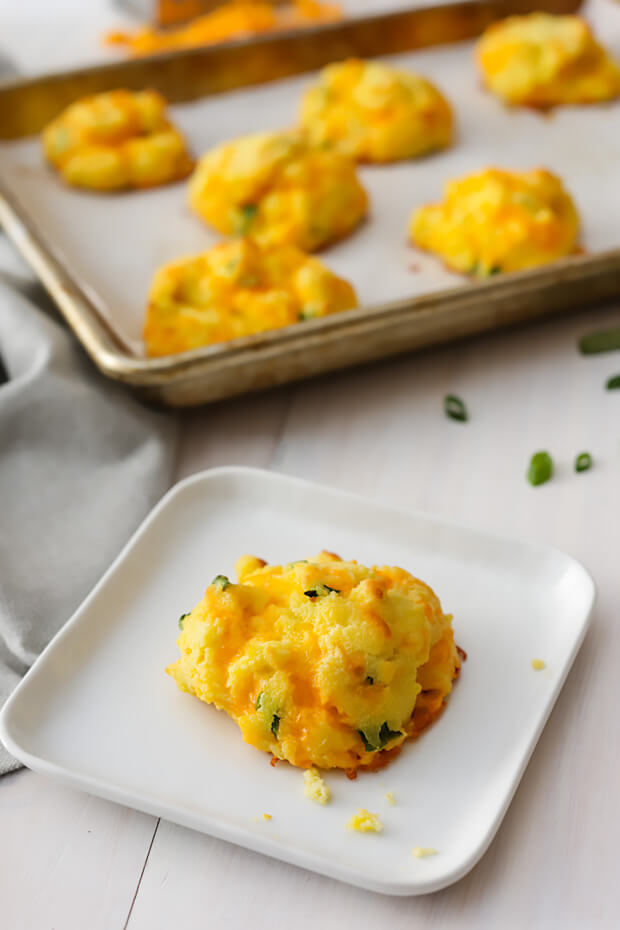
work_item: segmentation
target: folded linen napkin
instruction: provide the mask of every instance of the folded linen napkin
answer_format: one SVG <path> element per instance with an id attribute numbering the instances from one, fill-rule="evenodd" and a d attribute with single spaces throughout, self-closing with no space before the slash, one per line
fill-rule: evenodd
<path id="1" fill-rule="evenodd" d="M 126 390 L 105 380 L 93 367 L 66 328 L 25 295 L 42 294 L 17 266 L 0 274 L 0 708 L 31 664 L 88 593 L 153 504 L 168 486 L 172 477 L 176 427 L 175 416 L 150 410 L 133 399 Z M 0 776 L 20 766 L 0 743 Z"/>

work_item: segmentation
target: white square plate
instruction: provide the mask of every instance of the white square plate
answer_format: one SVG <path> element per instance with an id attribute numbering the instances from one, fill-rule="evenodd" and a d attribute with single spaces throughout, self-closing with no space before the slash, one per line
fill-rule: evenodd
<path id="1" fill-rule="evenodd" d="M 7 703 L 0 719 L 0 733 L 9 750 L 29 767 L 79 788 L 327 875 L 384 893 L 410 895 L 434 891 L 462 877 L 479 860 L 499 825 L 585 633 L 594 597 L 594 586 L 584 567 L 567 555 L 537 544 L 506 539 L 418 514 L 404 513 L 337 491 L 273 473 L 232 467 L 213 470 L 183 481 L 164 497 L 86 601 L 44 652 Z M 277 563 L 310 556 L 325 548 L 367 564 L 400 564 L 433 586 L 447 611 L 453 612 L 456 639 L 469 655 L 443 717 L 384 770 L 350 781 L 340 772 L 325 775 L 334 796 L 325 808 L 304 798 L 302 773 L 285 763 L 271 768 L 268 756 L 245 744 L 235 724 L 223 714 L 178 690 L 163 668 L 176 657 L 177 618 L 199 600 L 215 574 L 232 574 L 236 558 L 247 551 Z M 358 834 L 345 829 L 350 815 L 361 806 L 380 814 L 385 829 L 381 834 Z M 412 857 L 413 846 L 435 847 L 438 854 L 422 860 Z M 533 671 L 530 662 L 536 656 L 547 662 L 545 671 Z M 394 792 L 396 805 L 388 805 L 385 792 Z"/>

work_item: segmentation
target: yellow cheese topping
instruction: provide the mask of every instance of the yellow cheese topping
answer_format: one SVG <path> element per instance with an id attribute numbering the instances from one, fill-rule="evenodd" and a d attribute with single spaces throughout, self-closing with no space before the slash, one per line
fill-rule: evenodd
<path id="1" fill-rule="evenodd" d="M 453 121 L 450 105 L 434 85 L 421 76 L 392 68 L 378 62 L 351 59 L 325 68 L 320 74 L 318 83 L 308 89 L 301 102 L 301 125 L 308 138 L 315 144 L 333 146 L 360 161 L 371 162 L 387 162 L 415 157 L 449 145 L 453 134 Z"/>
<path id="2" fill-rule="evenodd" d="M 361 808 L 350 819 L 347 825 L 349 829 L 361 832 L 370 833 L 368 832 L 379 833 L 383 831 L 383 825 L 378 815 Z"/>
<path id="3" fill-rule="evenodd" d="M 486 86 L 499 97 L 510 104 L 544 108 L 559 104 L 585 104 L 612 99 L 620 95 L 620 69 L 595 39 L 587 23 L 577 16 L 556 16 L 545 13 L 537 12 L 522 16 L 513 16 L 489 26 L 478 43 L 477 58 Z"/>
<path id="4" fill-rule="evenodd" d="M 356 175 L 354 164 L 341 153 L 314 148 L 297 132 L 277 132 L 251 135 L 219 146 L 202 157 L 190 181 L 189 200 L 191 207 L 207 223 L 223 234 L 248 236 L 262 245 L 294 245 L 306 251 L 313 251 L 347 235 L 362 221 L 367 209 L 367 196 Z"/>
<path id="5" fill-rule="evenodd" d="M 418 208 L 411 217 L 409 232 L 414 244 L 441 256 L 447 266 L 457 271 L 480 277 L 539 266 L 574 252 L 577 244 L 579 221 L 574 203 L 558 177 L 543 169 L 519 172 L 491 168 L 449 182 L 445 185 L 443 202 Z"/>
<path id="6" fill-rule="evenodd" d="M 531 659 L 531 667 L 535 670 L 542 670 L 546 668 L 546 664 L 543 660 L 538 658 Z"/>
<path id="7" fill-rule="evenodd" d="M 416 858 L 424 858 L 436 855 L 438 851 L 436 849 L 429 847 L 423 847 L 417 846 L 412 849 L 412 855 Z"/>
<path id="8" fill-rule="evenodd" d="M 392 757 L 408 736 L 414 736 L 440 713 L 460 666 L 449 615 L 445 615 L 433 590 L 403 569 L 385 566 L 369 568 L 324 551 L 312 559 L 270 566 L 253 556 L 242 557 L 237 564 L 238 584 L 218 575 L 207 588 L 204 597 L 183 620 L 178 643 L 180 658 L 167 669 L 180 688 L 226 712 L 237 722 L 247 743 L 303 768 L 343 768 L 376 767 Z"/>
<path id="9" fill-rule="evenodd" d="M 331 798 L 331 790 L 315 768 L 307 769 L 304 773 L 304 793 L 306 797 L 324 806 Z"/>
<path id="10" fill-rule="evenodd" d="M 144 340 L 149 356 L 161 356 L 264 331 L 354 308 L 357 302 L 353 286 L 330 271 L 318 260 L 291 246 L 263 247 L 247 239 L 221 244 L 202 254 L 179 260 L 160 269 L 156 274 L 151 285 L 144 329 Z"/>
<path id="11" fill-rule="evenodd" d="M 171 124 L 166 115 L 166 101 L 153 90 L 135 93 L 125 90 L 116 90 L 84 98 L 70 105 L 43 130 L 42 140 L 46 157 L 70 185 L 101 191 L 111 191 L 158 186 L 187 176 L 194 165 L 182 136 Z"/>

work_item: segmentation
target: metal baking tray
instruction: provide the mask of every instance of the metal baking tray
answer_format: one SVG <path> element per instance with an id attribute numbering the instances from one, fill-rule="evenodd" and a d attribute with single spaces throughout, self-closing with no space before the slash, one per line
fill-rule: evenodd
<path id="1" fill-rule="evenodd" d="M 242 393 L 544 316 L 620 295 L 620 231 L 614 233 L 618 208 L 604 174 L 616 171 L 614 148 L 604 160 L 599 136 L 612 130 L 601 106 L 548 120 L 534 113 L 509 113 L 478 88 L 468 43 L 494 18 L 543 7 L 554 12 L 574 12 L 580 0 L 469 0 L 348 20 L 291 33 L 178 52 L 19 81 L 0 88 L 0 222 L 57 303 L 89 355 L 104 374 L 133 388 L 147 399 L 172 406 L 188 406 Z M 83 95 L 117 87 L 158 89 L 173 103 L 172 116 L 185 131 L 196 153 L 234 134 L 284 125 L 290 124 L 299 92 L 307 78 L 293 77 L 348 56 L 388 56 L 437 80 L 455 101 L 461 136 L 455 149 L 415 162 L 361 169 L 376 210 L 362 231 L 321 255 L 326 263 L 355 283 L 362 308 L 178 355 L 152 359 L 143 356 L 134 326 L 146 300 L 147 271 L 172 258 L 207 248 L 216 239 L 186 210 L 184 186 L 106 197 L 67 190 L 44 164 L 34 135 L 68 103 Z M 461 170 L 472 170 L 505 153 L 508 121 L 513 165 L 527 167 L 541 159 L 525 157 L 542 137 L 548 140 L 542 153 L 563 178 L 575 171 L 578 207 L 586 206 L 585 239 L 590 252 L 535 270 L 474 283 L 444 271 L 434 258 L 417 254 L 404 243 L 406 217 L 415 204 L 437 198 L 442 181 Z M 575 120 L 587 120 L 592 132 L 575 133 Z M 133 315 L 134 332 L 124 331 L 123 320 Z M 400 184 L 411 185 L 412 195 L 404 197 Z"/>

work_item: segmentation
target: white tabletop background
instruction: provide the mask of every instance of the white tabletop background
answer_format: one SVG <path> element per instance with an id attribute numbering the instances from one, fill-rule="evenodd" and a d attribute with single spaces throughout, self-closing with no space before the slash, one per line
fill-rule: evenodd
<path id="1" fill-rule="evenodd" d="M 240 463 L 272 469 L 345 488 L 403 508 L 420 509 L 463 522 L 556 545 L 582 560 L 595 579 L 599 593 L 593 624 L 496 839 L 478 866 L 465 878 L 447 890 L 421 898 L 390 898 L 349 887 L 131 810 L 68 790 L 24 769 L 0 780 L 0 927 L 4 930 L 137 930 L 265 927 L 270 930 L 392 927 L 396 930 L 417 927 L 468 930 L 615 928 L 620 926 L 619 802 L 620 734 L 617 709 L 620 696 L 620 392 L 605 392 L 604 379 L 620 372 L 620 353 L 583 358 L 577 351 L 578 336 L 592 329 L 620 324 L 620 308 L 588 309 L 565 318 L 398 359 L 182 414 L 178 478 L 215 465 Z M 122 23 L 123 17 L 101 1 L 57 0 L 53 5 L 33 0 L 0 0 L 0 44 L 24 72 L 82 62 L 107 54 L 96 43 L 102 29 Z M 550 450 L 558 466 L 551 483 L 533 489 L 523 477 L 530 454 L 541 447 Z M 449 421 L 442 415 L 442 397 L 450 391 L 464 397 L 472 417 L 467 425 Z M 620 53 L 620 6 L 614 18 L 606 8 L 607 41 Z M 594 456 L 594 469 L 580 475 L 573 471 L 574 456 L 585 449 Z M 611 0 L 593 0 L 589 10 L 597 15 Z M 380 7 L 380 0 L 356 6 Z"/>

